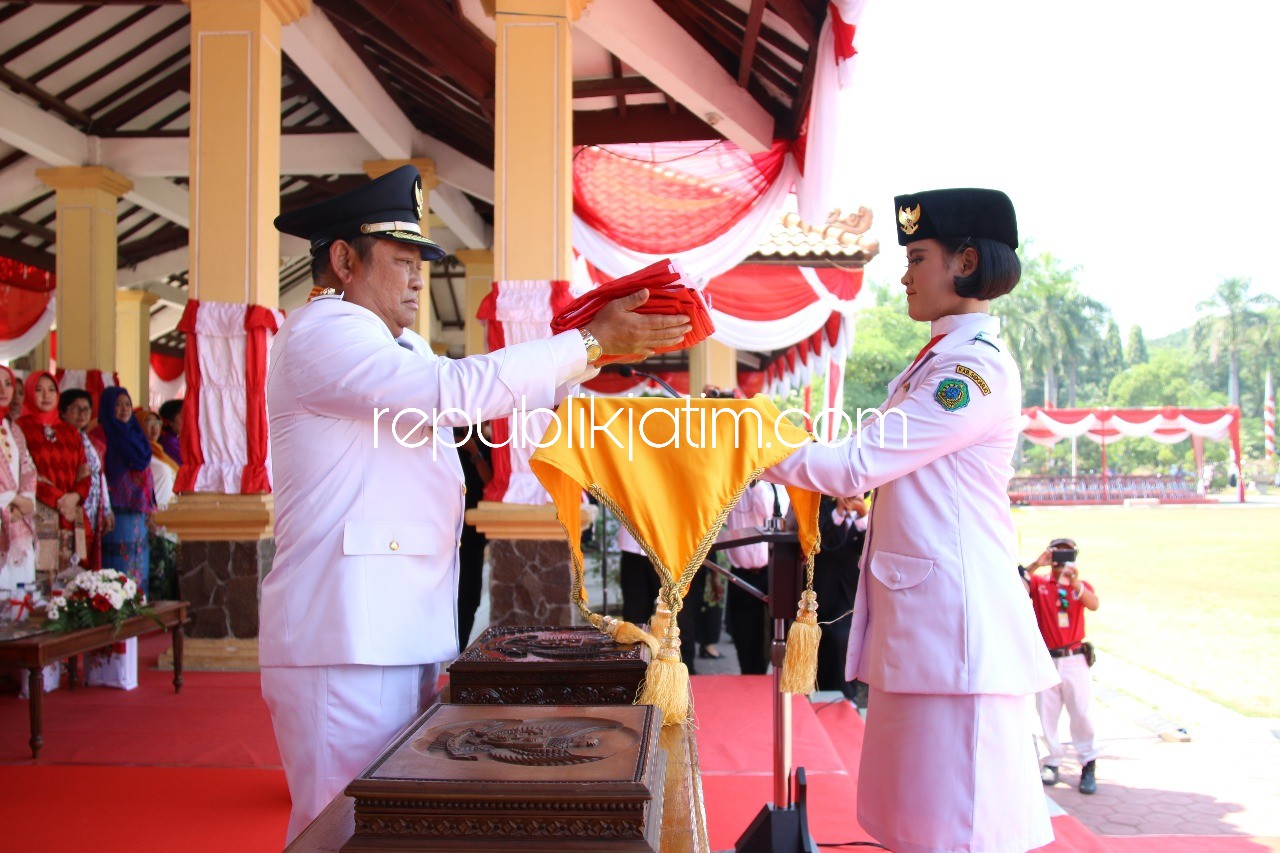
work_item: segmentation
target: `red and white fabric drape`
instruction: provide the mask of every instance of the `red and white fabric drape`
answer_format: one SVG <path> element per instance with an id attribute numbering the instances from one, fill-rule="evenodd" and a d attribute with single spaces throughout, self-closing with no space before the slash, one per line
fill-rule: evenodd
<path id="1" fill-rule="evenodd" d="M 265 389 L 268 351 L 284 314 L 261 306 L 189 300 L 178 328 L 187 335 L 184 371 L 187 386 L 182 437 L 183 466 L 179 469 L 175 492 L 257 493 L 271 492 Z"/>
<path id="2" fill-rule="evenodd" d="M 153 352 L 150 357 L 149 374 L 149 401 L 151 409 L 158 411 L 163 403 L 172 400 L 185 398 L 186 386 L 184 368 L 184 358 Z"/>
<path id="3" fill-rule="evenodd" d="M 56 282 L 54 274 L 8 258 L 0 257 L 0 360 L 7 361 L 30 352 L 50 331 L 56 316 L 55 292 Z"/>
<path id="4" fill-rule="evenodd" d="M 57 369 L 56 374 L 60 391 L 75 389 L 81 389 L 87 391 L 91 398 L 94 417 L 101 417 L 98 408 L 101 394 L 105 387 L 110 385 L 119 386 L 118 372 L 106 375 L 100 370 L 71 370 Z"/>
<path id="5" fill-rule="evenodd" d="M 1231 440 L 1233 465 L 1237 471 L 1241 470 L 1240 409 L 1236 406 L 1216 408 L 1186 408 L 1176 407 L 1120 409 L 1100 408 L 1049 409 L 1037 407 L 1023 410 L 1021 432 L 1029 441 L 1044 446 L 1051 446 L 1064 439 L 1084 436 L 1104 446 L 1122 438 L 1149 438 L 1164 444 L 1173 444 L 1188 439 Z M 1243 501 L 1243 481 L 1241 477 L 1239 487 L 1239 498 Z"/>
<path id="6" fill-rule="evenodd" d="M 574 210 L 572 226 L 574 247 L 610 280 L 666 258 L 676 259 L 694 281 L 704 281 L 732 269 L 755 250 L 781 212 L 798 174 L 789 142 L 776 142 L 768 152 L 752 156 L 730 142 L 695 141 L 579 147 L 574 157 Z"/>
<path id="7" fill-rule="evenodd" d="M 550 321 L 573 300 L 568 282 L 561 280 L 506 280 L 496 282 L 478 310 L 477 318 L 486 324 L 486 341 L 490 351 L 512 344 L 552 337 Z M 531 445 L 512 447 L 510 417 L 491 421 L 493 451 L 491 463 L 493 476 L 484 493 L 485 500 L 522 504 L 547 504 L 550 498 L 529 467 L 529 458 L 535 448 Z M 541 436 L 550 421 L 550 414 L 527 414 L 527 422 L 521 425 L 520 434 L 524 436 Z"/>
<path id="8" fill-rule="evenodd" d="M 795 182 L 799 216 L 805 221 L 814 224 L 822 223 L 834 208 L 850 202 L 839 195 L 842 189 L 835 177 L 837 165 L 853 140 L 853 122 L 858 113 L 852 98 L 851 82 L 856 59 L 855 37 L 866 0 L 833 0 L 828 6 L 828 15 L 820 34 L 809 111 L 794 153 L 800 174 Z"/>

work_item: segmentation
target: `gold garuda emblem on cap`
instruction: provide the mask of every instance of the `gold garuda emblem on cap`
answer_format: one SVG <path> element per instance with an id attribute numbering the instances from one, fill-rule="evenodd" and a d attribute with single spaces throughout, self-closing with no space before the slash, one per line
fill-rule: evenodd
<path id="1" fill-rule="evenodd" d="M 423 215 L 424 199 L 420 180 L 415 180 L 414 189 L 416 217 L 420 221 Z"/>
<path id="2" fill-rule="evenodd" d="M 918 203 L 914 209 L 900 208 L 898 212 L 898 220 L 903 233 L 907 235 L 913 235 L 918 228 L 921 215 L 921 207 Z"/>

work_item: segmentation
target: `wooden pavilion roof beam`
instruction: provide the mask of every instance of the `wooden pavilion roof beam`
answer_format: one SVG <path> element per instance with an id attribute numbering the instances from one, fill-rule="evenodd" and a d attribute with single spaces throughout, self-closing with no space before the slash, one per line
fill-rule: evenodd
<path id="1" fill-rule="evenodd" d="M 496 69 L 495 46 L 462 19 L 435 2 L 424 2 L 417 5 L 413 15 L 405 15 L 402 10 L 384 0 L 355 0 L 364 10 L 400 36 L 421 58 L 429 61 L 479 102 L 494 95 Z"/>
<path id="2" fill-rule="evenodd" d="M 100 163 L 99 139 L 89 136 L 6 90 L 0 90 L 0 140 L 27 153 L 37 160 L 54 167 L 77 166 Z M 133 188 L 125 198 L 186 228 L 189 218 L 189 195 L 187 191 L 162 178 L 135 178 Z M 9 169 L 21 168 L 20 162 Z"/>
<path id="3" fill-rule="evenodd" d="M 316 8 L 310 14 L 285 27 L 282 40 L 285 51 L 302 72 L 370 145 L 380 159 L 408 159 L 416 156 L 429 157 L 434 161 L 439 181 L 489 202 L 494 198 L 494 174 L 492 170 L 453 148 L 420 132 L 381 85 L 373 74 L 320 9 Z M 461 196 L 461 192 L 452 193 L 442 185 L 433 190 L 431 203 L 455 235 L 469 247 L 485 247 L 486 227 L 482 218 Z"/>
<path id="4" fill-rule="evenodd" d="M 594 0 L 576 24 L 578 29 L 659 87 L 721 134 L 752 154 L 769 150 L 774 134 L 774 118 L 752 95 L 738 85 L 736 80 L 687 32 L 652 0 Z"/>
<path id="5" fill-rule="evenodd" d="M 766 0 L 751 0 L 739 63 L 737 82 L 739 87 L 745 88 L 750 78 L 752 66 L 754 62 L 756 48 L 759 38 Z"/>

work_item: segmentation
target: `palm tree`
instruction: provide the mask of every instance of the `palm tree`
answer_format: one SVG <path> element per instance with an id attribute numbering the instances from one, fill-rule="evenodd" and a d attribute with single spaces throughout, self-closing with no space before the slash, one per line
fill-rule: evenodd
<path id="1" fill-rule="evenodd" d="M 1211 361 L 1216 364 L 1224 351 L 1228 357 L 1228 398 L 1231 405 L 1240 405 L 1239 372 L 1241 351 L 1249 345 L 1251 331 L 1267 323 L 1264 314 L 1256 309 L 1280 304 L 1275 297 L 1265 293 L 1250 294 L 1252 283 L 1250 278 L 1233 277 L 1225 279 L 1219 284 L 1212 297 L 1198 304 L 1197 310 L 1207 313 L 1198 320 L 1195 327 L 1195 338 L 1198 346 L 1208 349 Z"/>
<path id="2" fill-rule="evenodd" d="M 1103 305 L 1079 292 L 1074 280 L 1075 268 L 1066 268 L 1048 252 L 1029 258 L 1023 257 L 1023 283 L 1009 296 L 997 303 L 993 311 L 1003 318 L 1005 325 L 1004 338 L 1009 341 L 1012 354 L 1026 374 L 1040 377 L 1043 388 L 1043 406 L 1053 406 L 1059 403 L 1059 380 L 1064 371 L 1067 384 L 1067 405 L 1075 406 L 1078 381 L 1078 369 L 1096 356 L 1096 351 L 1102 343 L 1102 326 L 1109 313 Z"/>

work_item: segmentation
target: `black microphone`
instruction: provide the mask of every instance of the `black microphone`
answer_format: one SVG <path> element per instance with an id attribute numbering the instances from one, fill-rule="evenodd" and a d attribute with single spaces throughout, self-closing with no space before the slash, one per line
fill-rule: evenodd
<path id="1" fill-rule="evenodd" d="M 653 374 L 637 370 L 628 365 L 623 365 L 617 368 L 618 374 L 625 378 L 637 377 L 650 380 L 661 387 L 673 398 L 681 398 L 685 395 L 681 394 L 669 384 L 657 376 Z"/>

